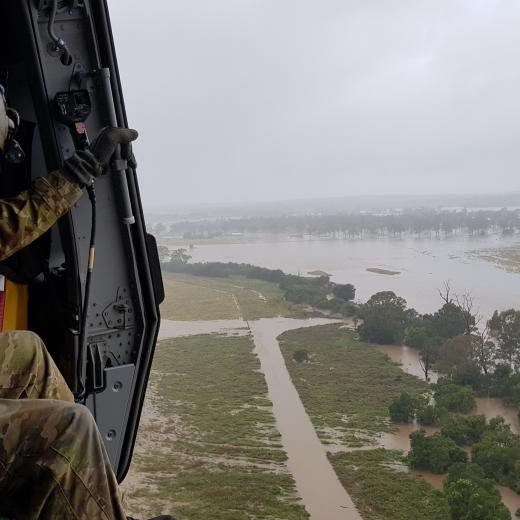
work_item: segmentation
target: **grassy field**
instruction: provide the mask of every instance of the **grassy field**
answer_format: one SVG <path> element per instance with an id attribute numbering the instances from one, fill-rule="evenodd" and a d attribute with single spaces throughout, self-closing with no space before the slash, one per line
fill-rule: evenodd
<path id="1" fill-rule="evenodd" d="M 282 292 L 276 284 L 262 281 L 237 277 L 231 278 L 209 278 L 173 273 L 163 273 L 166 296 L 165 300 L 161 306 L 161 314 L 163 318 L 175 320 L 202 320 L 235 319 L 242 317 L 248 320 L 274 316 L 302 317 L 304 312 L 287 303 L 283 297 Z"/>
<path id="2" fill-rule="evenodd" d="M 471 254 L 494 264 L 498 267 L 511 272 L 520 273 L 520 249 L 513 247 L 509 247 L 509 248 L 493 249 L 474 251 Z"/>
<path id="3" fill-rule="evenodd" d="M 391 431 L 394 427 L 388 420 L 388 405 L 404 391 L 414 395 L 424 393 L 428 388 L 427 384 L 414 376 L 404 373 L 400 367 L 374 348 L 355 339 L 354 334 L 338 325 L 327 325 L 286 332 L 279 337 L 280 345 L 287 367 L 304 405 L 323 442 L 339 443 L 349 446 L 365 445 L 377 432 Z M 305 363 L 298 363 L 292 359 L 296 350 L 304 350 L 308 353 L 310 361 Z"/>
<path id="4" fill-rule="evenodd" d="M 435 490 L 428 484 L 418 477 L 406 472 L 406 466 L 402 461 L 402 452 L 382 449 L 371 450 L 329 455 L 329 459 L 342 483 L 354 500 L 364 520 L 446 520 L 450 518 L 448 505 L 443 493 Z"/>
<path id="5" fill-rule="evenodd" d="M 434 490 L 430 485 L 419 477 L 409 473 L 401 451 L 365 448 L 379 433 L 390 431 L 396 428 L 389 422 L 388 405 L 404 391 L 417 395 L 428 391 L 428 385 L 414 376 L 404 373 L 400 367 L 372 346 L 358 341 L 353 333 L 336 325 L 326 325 L 286 332 L 280 336 L 279 341 L 286 364 L 304 405 L 320 437 L 324 443 L 355 447 L 366 446 L 362 450 L 329 454 L 329 458 L 338 477 L 354 501 L 364 520 L 446 520 L 450 517 L 447 503 L 442 493 Z M 298 363 L 292 358 L 296 350 L 306 350 L 310 362 Z"/>
<path id="6" fill-rule="evenodd" d="M 293 480 L 285 465 L 286 455 L 282 449 L 267 396 L 267 388 L 256 356 L 250 336 L 232 337 L 206 335 L 163 341 L 158 345 L 143 419 L 141 423 L 133 465 L 126 486 L 129 509 L 133 515 L 143 516 L 174 511 L 177 520 L 236 520 L 276 518 L 294 520 L 308 517 L 303 507 L 298 503 Z"/>

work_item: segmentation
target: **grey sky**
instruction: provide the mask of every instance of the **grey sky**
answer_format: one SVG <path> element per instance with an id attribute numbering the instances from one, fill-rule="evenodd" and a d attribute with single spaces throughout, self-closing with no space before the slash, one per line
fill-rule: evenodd
<path id="1" fill-rule="evenodd" d="M 146 207 L 196 203 L 241 202 L 358 194 L 484 192 L 520 190 L 520 2 L 514 0 L 157 0 L 151 3 L 124 0 L 109 0 L 129 120 L 142 134 L 136 147 L 143 199 Z"/>

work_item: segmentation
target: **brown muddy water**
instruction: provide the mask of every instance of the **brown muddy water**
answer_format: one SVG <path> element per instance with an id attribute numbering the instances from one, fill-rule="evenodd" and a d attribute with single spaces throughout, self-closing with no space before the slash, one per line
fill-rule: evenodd
<path id="1" fill-rule="evenodd" d="M 281 435 L 282 443 L 288 457 L 288 466 L 295 480 L 297 490 L 312 520 L 362 520 L 347 492 L 343 487 L 327 458 L 326 454 L 287 370 L 277 339 L 282 332 L 293 329 L 331 323 L 332 320 L 317 318 L 305 320 L 298 320 L 283 318 L 273 318 L 250 322 L 255 344 L 255 350 L 259 358 L 268 387 L 268 393 L 273 405 L 273 413 Z"/>
<path id="2" fill-rule="evenodd" d="M 502 416 L 515 434 L 520 434 L 520 426 L 518 422 L 517 411 L 511 407 L 505 406 L 500 399 L 480 397 L 476 399 L 476 408 L 473 413 L 484 415 L 488 420 L 497 416 Z M 388 355 L 394 362 L 399 363 L 404 371 L 420 378 L 424 380 L 424 374 L 422 370 L 418 351 L 405 346 L 389 345 L 377 345 L 376 349 Z M 441 375 L 431 370 L 429 377 L 431 383 L 435 383 Z"/>
<path id="3" fill-rule="evenodd" d="M 497 416 L 502 416 L 509 425 L 514 433 L 520 434 L 520 429 L 516 410 L 503 404 L 501 400 L 494 398 L 477 398 L 475 413 L 484 415 L 488 420 Z M 394 361 L 402 365 L 404 371 L 424 379 L 424 375 L 420 363 L 418 351 L 405 346 L 385 345 L 375 347 L 380 351 L 386 354 Z M 397 432 L 382 435 L 377 444 L 388 449 L 398 449 L 404 451 L 410 451 L 410 444 L 409 435 L 420 427 L 414 424 L 400 426 Z M 504 503 L 514 517 L 515 513 L 520 507 L 520 496 L 509 488 L 502 486 L 497 486 Z M 422 477 L 436 489 L 442 489 L 442 485 L 445 475 L 439 475 L 427 472 L 418 471 L 414 473 Z M 430 376 L 430 382 L 436 382 L 439 377 L 438 373 L 432 372 Z M 440 429 L 426 426 L 427 433 L 432 434 Z"/>
<path id="4" fill-rule="evenodd" d="M 406 299 L 408 304 L 422 313 L 435 311 L 442 304 L 437 290 L 445 280 L 450 280 L 453 292 L 460 294 L 470 291 L 484 319 L 489 319 L 495 309 L 503 310 L 517 307 L 520 296 L 520 275 L 499 268 L 493 263 L 483 260 L 474 252 L 505 247 L 514 247 L 520 245 L 518 236 L 507 237 L 491 234 L 477 237 L 459 235 L 448 238 L 368 238 L 357 240 L 276 237 L 254 237 L 230 244 L 210 243 L 196 246 L 190 252 L 194 262 L 211 261 L 250 263 L 295 274 L 318 270 L 330 273 L 333 282 L 354 284 L 356 288 L 356 300 L 365 301 L 377 291 L 391 290 Z M 368 267 L 401 273 L 393 276 L 367 271 Z M 171 248 L 182 247 L 171 244 Z"/>

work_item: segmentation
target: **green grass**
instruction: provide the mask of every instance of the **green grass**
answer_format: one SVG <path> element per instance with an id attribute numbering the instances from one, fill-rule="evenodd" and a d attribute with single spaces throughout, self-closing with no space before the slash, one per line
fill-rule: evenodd
<path id="1" fill-rule="evenodd" d="M 352 332 L 340 328 L 340 325 L 325 325 L 291 331 L 282 334 L 279 339 L 280 345 L 287 367 L 304 405 L 321 439 L 325 442 L 337 440 L 348 446 L 357 446 L 365 444 L 378 432 L 392 431 L 395 427 L 389 423 L 388 405 L 404 391 L 414 395 L 421 394 L 428 390 L 428 385 L 414 376 L 404 373 L 400 366 L 393 362 L 384 354 L 378 351 L 372 346 L 358 341 Z M 294 361 L 293 355 L 296 350 L 305 350 L 309 353 L 310 363 L 300 363 Z M 330 433 L 332 428 L 335 433 L 332 440 Z"/>
<path id="2" fill-rule="evenodd" d="M 371 450 L 329 455 L 329 459 L 342 483 L 356 504 L 364 520 L 446 520 L 450 518 L 448 505 L 443 493 L 435 490 L 427 483 L 420 478 L 406 472 L 406 466 L 402 461 L 403 456 L 401 452 L 391 450 L 377 449 Z"/>
<path id="3" fill-rule="evenodd" d="M 252 352 L 253 344 L 250 336 L 234 337 L 201 335 L 162 341 L 158 346 L 153 365 L 147 411 L 141 425 L 126 499 L 133 515 L 143 516 L 172 511 L 178 520 L 236 520 L 276 518 L 299 520 L 308 517 L 303 507 L 298 503 L 293 480 L 285 465 L 286 455 L 282 449 L 267 395 L 267 387 L 257 357 Z"/>
<path id="4" fill-rule="evenodd" d="M 161 306 L 161 314 L 163 318 L 175 320 L 210 320 L 243 318 L 249 320 L 267 317 L 285 316 L 290 317 L 301 317 L 303 312 L 285 301 L 282 292 L 276 284 L 259 280 L 249 279 L 240 277 L 226 278 L 211 278 L 172 273 L 163 273 L 166 296 L 165 300 Z"/>

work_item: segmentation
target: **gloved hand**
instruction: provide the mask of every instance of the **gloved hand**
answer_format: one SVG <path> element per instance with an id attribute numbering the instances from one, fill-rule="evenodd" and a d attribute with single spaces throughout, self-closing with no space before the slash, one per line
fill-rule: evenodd
<path id="1" fill-rule="evenodd" d="M 114 153 L 117 146 L 121 144 L 121 159 L 127 160 L 129 167 L 136 168 L 136 163 L 132 151 L 131 142 L 135 140 L 138 136 L 137 130 L 122 128 L 107 127 L 102 129 L 94 139 L 90 146 L 89 150 L 81 150 L 76 152 L 72 157 L 65 161 L 64 169 L 76 182 L 82 186 L 87 186 L 91 185 L 94 179 L 102 175 L 111 158 Z"/>

